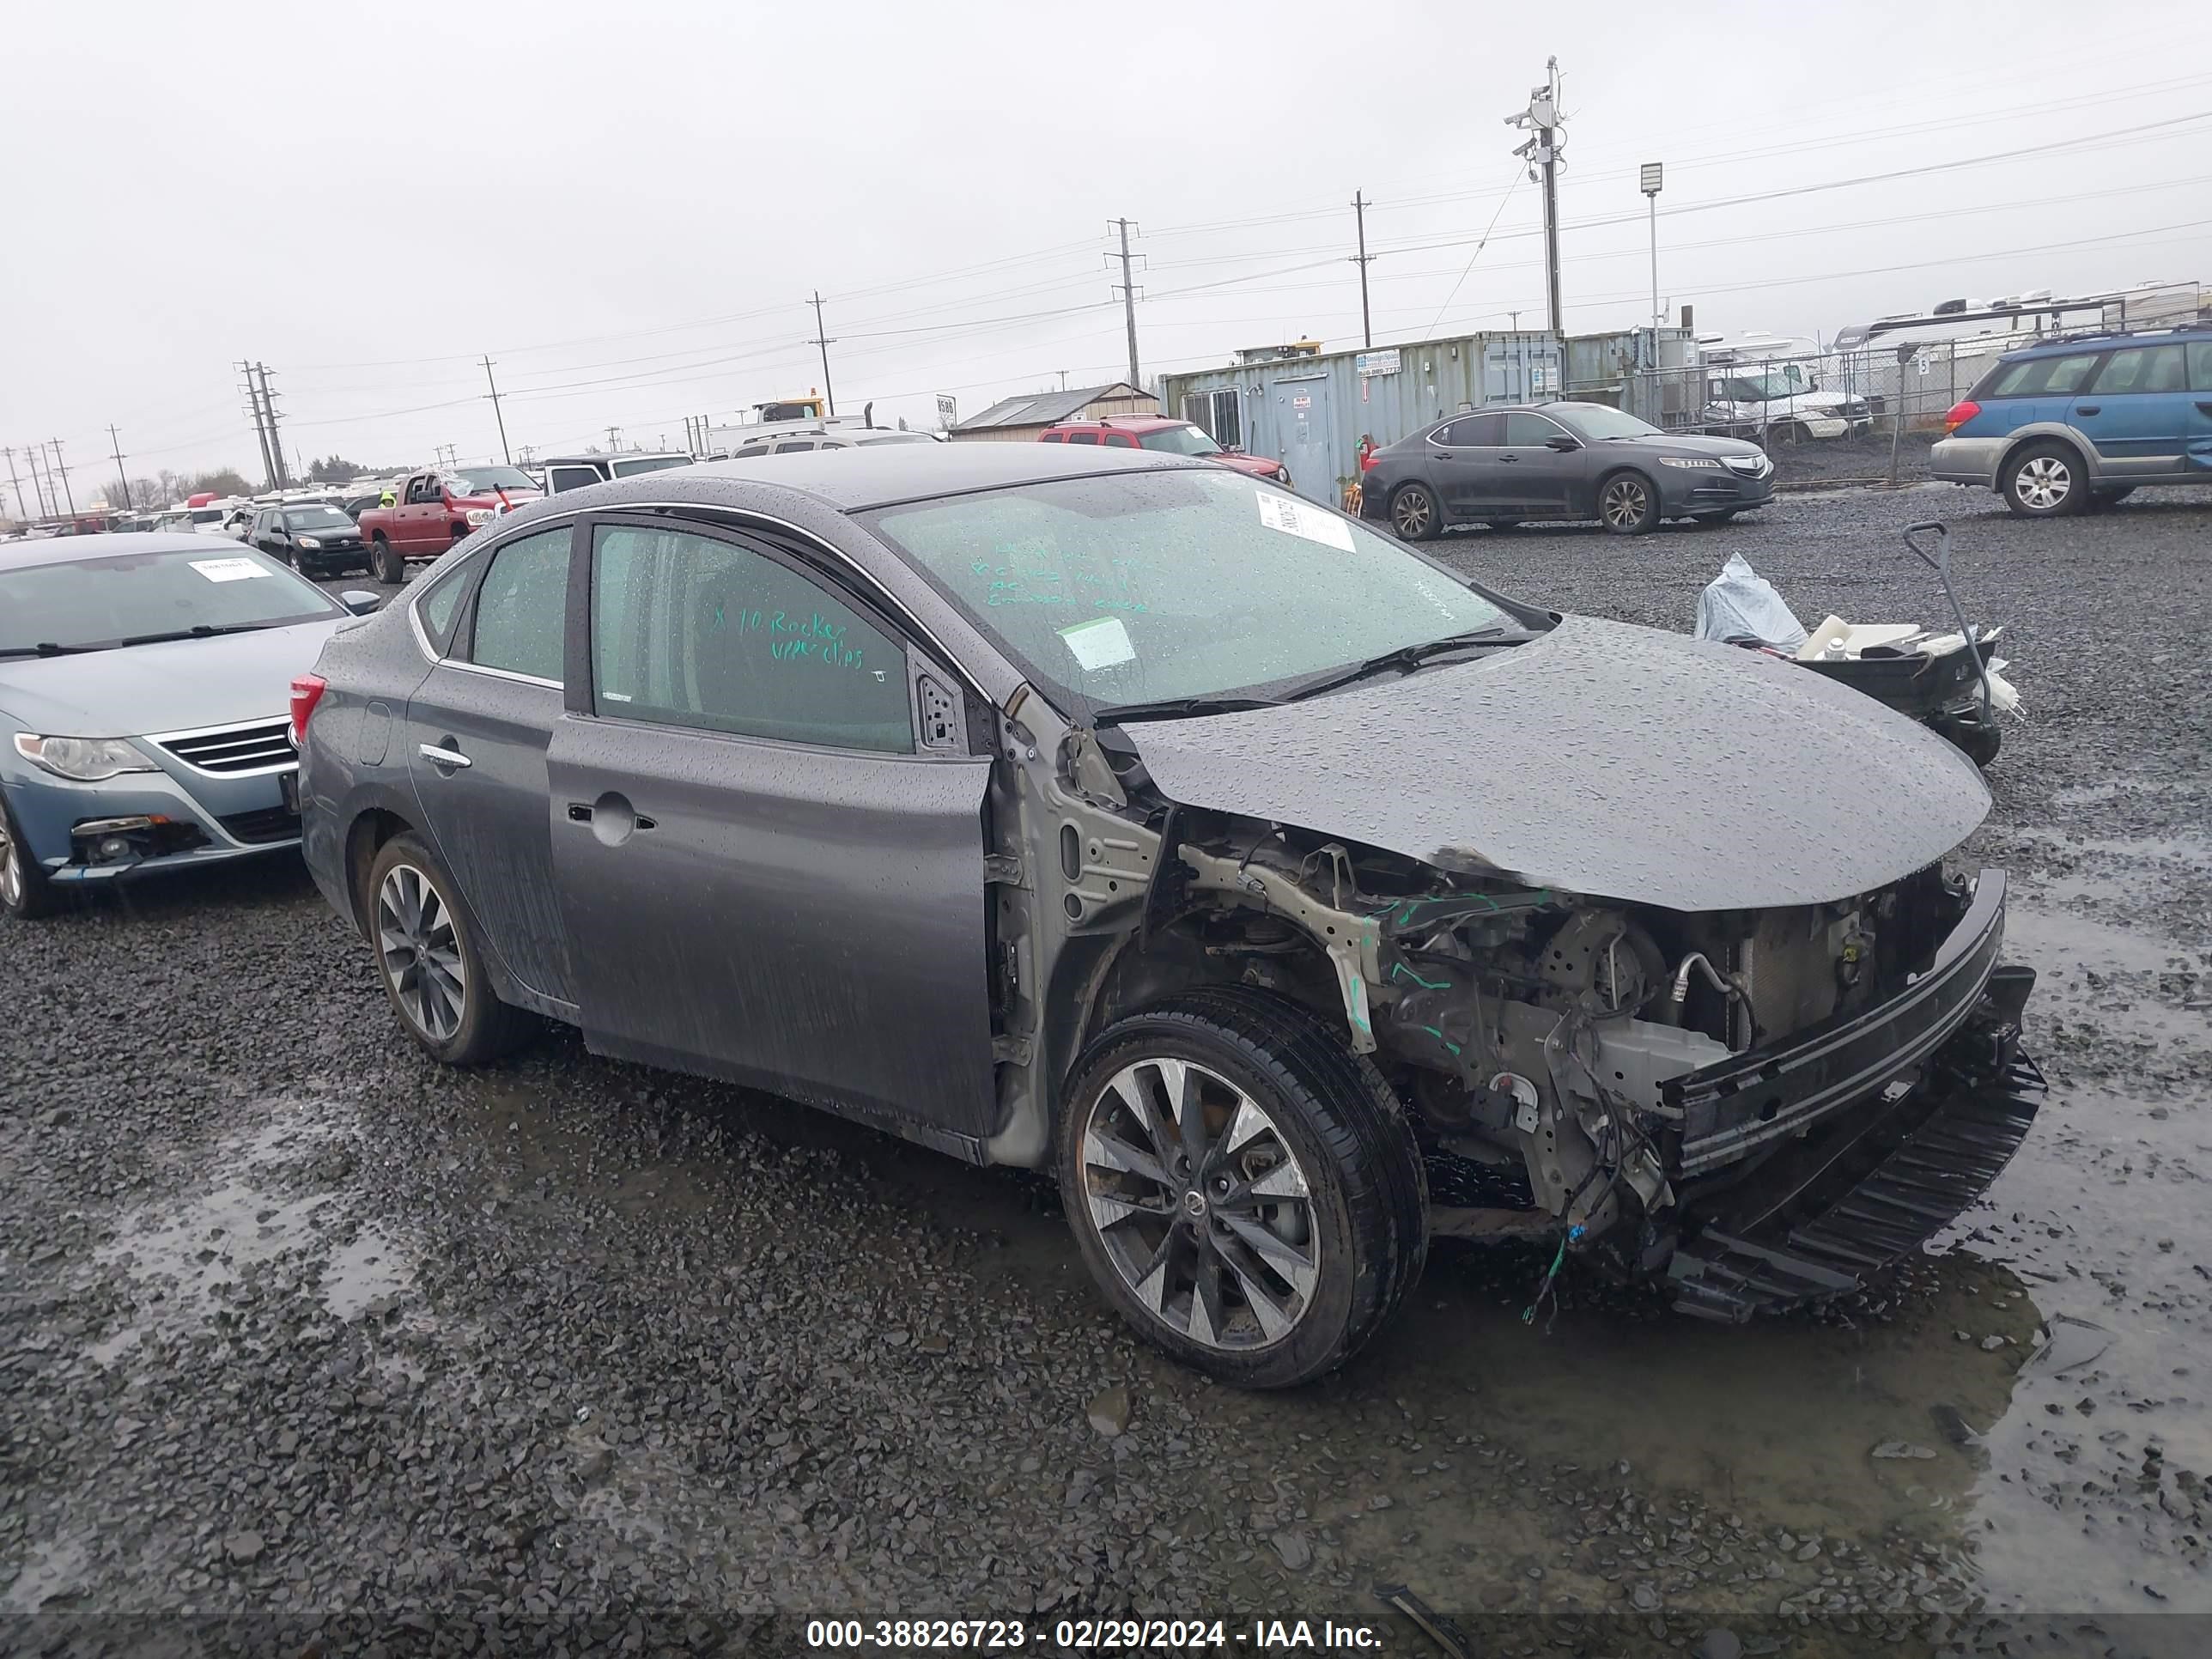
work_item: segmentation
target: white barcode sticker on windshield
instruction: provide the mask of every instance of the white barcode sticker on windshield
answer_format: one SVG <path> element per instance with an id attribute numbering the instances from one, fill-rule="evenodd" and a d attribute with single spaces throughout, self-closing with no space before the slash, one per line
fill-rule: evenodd
<path id="1" fill-rule="evenodd" d="M 1342 520 L 1312 505 L 1263 489 L 1255 490 L 1261 521 L 1267 526 L 1349 553 L 1353 548 L 1349 526 Z"/>
<path id="2" fill-rule="evenodd" d="M 1121 619 L 1115 616 L 1105 616 L 1074 624 L 1057 630 L 1080 666 L 1089 672 L 1133 660 L 1137 653 Z"/>
<path id="3" fill-rule="evenodd" d="M 270 568 L 250 558 L 233 557 L 187 562 L 192 568 L 209 581 L 220 583 L 267 577 L 272 574 Z"/>

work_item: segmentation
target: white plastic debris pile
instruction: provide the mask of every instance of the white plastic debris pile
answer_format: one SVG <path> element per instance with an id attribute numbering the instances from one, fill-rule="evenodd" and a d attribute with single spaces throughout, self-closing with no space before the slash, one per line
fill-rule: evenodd
<path id="1" fill-rule="evenodd" d="M 1960 648 L 1965 639 L 1955 630 L 1937 635 L 1914 624 L 1850 624 L 1832 614 L 1814 629 L 1794 654 L 1800 661 L 1840 660 L 1861 658 L 1870 647 L 1881 647 L 1885 653 L 1942 655 Z M 2020 714 L 2018 689 L 2002 676 L 2007 659 L 1988 655 L 1987 647 L 1999 636 L 2002 628 L 1984 631 L 1975 629 L 1975 643 L 1984 651 L 1992 712 Z"/>
<path id="2" fill-rule="evenodd" d="M 1935 633 L 1916 623 L 1851 624 L 1832 614 L 1808 633 L 1773 586 L 1756 574 L 1740 553 L 1729 556 L 1720 575 L 1702 590 L 1697 608 L 1698 638 L 1732 643 L 1753 639 L 1771 650 L 1808 662 L 1856 659 L 1875 648 L 1883 655 L 1942 655 L 1960 648 L 1965 639 L 1957 630 Z M 2002 677 L 2005 659 L 1986 656 L 1986 648 L 2002 631 L 1975 629 L 1975 642 L 1984 652 L 1992 710 L 2021 718 L 2018 690 Z"/>

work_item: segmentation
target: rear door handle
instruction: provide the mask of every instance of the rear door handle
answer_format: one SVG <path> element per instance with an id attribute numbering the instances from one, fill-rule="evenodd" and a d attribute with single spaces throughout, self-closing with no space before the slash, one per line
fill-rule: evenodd
<path id="1" fill-rule="evenodd" d="M 587 823 L 592 819 L 593 808 L 586 803 L 572 802 L 567 805 L 567 816 L 571 822 Z"/>
<path id="2" fill-rule="evenodd" d="M 2076 413 L 2082 416 L 2094 416 L 2101 412 L 2101 405 L 2079 405 L 2076 410 Z"/>
<path id="3" fill-rule="evenodd" d="M 1501 455 L 1499 459 L 1502 462 L 1510 463 L 1517 463 L 1520 458 L 1515 453 L 1508 453 Z"/>
<path id="4" fill-rule="evenodd" d="M 430 744 L 423 744 L 418 746 L 420 755 L 436 767 L 457 769 L 465 769 L 472 764 L 469 757 L 455 749 Z"/>

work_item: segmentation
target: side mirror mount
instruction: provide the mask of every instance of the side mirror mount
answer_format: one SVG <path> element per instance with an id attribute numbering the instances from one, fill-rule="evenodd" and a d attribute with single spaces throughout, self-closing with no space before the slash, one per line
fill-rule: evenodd
<path id="1" fill-rule="evenodd" d="M 1554 434 L 1547 441 L 1547 447 L 1555 451 L 1565 453 L 1574 451 L 1582 447 L 1578 440 L 1565 433 Z"/>
<path id="2" fill-rule="evenodd" d="M 372 614 L 380 609 L 383 602 L 383 596 L 374 591 L 356 589 L 343 591 L 337 597 L 342 605 L 353 615 L 362 616 Z"/>

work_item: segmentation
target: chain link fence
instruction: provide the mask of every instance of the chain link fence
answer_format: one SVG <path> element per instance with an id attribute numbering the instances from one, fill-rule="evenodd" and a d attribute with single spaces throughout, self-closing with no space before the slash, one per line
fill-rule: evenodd
<path id="1" fill-rule="evenodd" d="M 1997 359 L 1999 349 L 1978 347 L 1978 343 L 1946 341 L 1906 348 L 1879 347 L 1845 353 L 1635 370 L 1624 390 L 1624 408 L 1666 430 L 1743 438 L 1767 445 L 1940 428 L 1945 414 Z"/>

